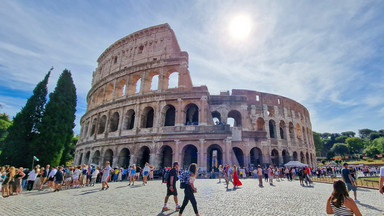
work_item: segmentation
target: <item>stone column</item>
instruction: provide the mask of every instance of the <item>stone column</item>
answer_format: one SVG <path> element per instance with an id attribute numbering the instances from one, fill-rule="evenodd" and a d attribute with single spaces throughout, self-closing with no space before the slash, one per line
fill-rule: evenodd
<path id="1" fill-rule="evenodd" d="M 225 160 L 224 158 L 225 163 L 229 163 L 230 164 L 232 163 L 231 156 L 230 152 L 231 152 L 232 143 L 232 139 L 229 137 L 228 137 L 224 140 L 225 142 Z"/>
<path id="2" fill-rule="evenodd" d="M 207 164 L 205 159 L 207 154 L 204 147 L 205 141 L 205 139 L 199 139 L 200 143 L 200 149 L 198 156 L 198 167 L 203 171 L 207 171 Z"/>
<path id="3" fill-rule="evenodd" d="M 178 98 L 178 103 L 176 109 L 176 119 L 175 126 L 182 126 L 184 125 L 183 118 L 184 115 L 183 114 L 184 110 L 183 112 L 182 101 L 184 101 L 180 98 Z"/>
<path id="4" fill-rule="evenodd" d="M 179 162 L 180 168 L 182 165 L 182 161 L 180 161 L 180 154 L 179 150 L 180 140 L 174 140 L 175 144 L 175 150 L 173 160 L 174 163 L 175 161 Z"/>

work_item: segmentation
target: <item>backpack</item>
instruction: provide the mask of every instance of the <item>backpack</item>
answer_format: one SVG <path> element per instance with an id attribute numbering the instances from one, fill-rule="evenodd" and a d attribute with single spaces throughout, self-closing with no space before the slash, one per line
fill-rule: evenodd
<path id="1" fill-rule="evenodd" d="M 162 183 L 167 183 L 169 180 L 169 174 L 171 169 L 169 169 L 165 168 L 163 174 L 162 179 Z"/>
<path id="2" fill-rule="evenodd" d="M 190 177 L 191 172 L 189 171 L 183 171 L 180 176 L 180 187 L 181 189 L 185 189 L 189 183 Z"/>

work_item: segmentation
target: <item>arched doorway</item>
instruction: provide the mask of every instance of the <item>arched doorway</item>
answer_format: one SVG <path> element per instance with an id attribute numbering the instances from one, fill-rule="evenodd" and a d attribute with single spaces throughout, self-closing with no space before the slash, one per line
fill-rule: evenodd
<path id="1" fill-rule="evenodd" d="M 83 153 L 81 153 L 78 161 L 80 162 L 77 164 L 81 165 L 82 163 L 83 157 Z"/>
<path id="2" fill-rule="evenodd" d="M 145 146 L 144 146 L 140 148 L 138 155 L 138 157 L 136 165 L 141 167 L 142 169 L 148 161 L 149 164 L 150 156 L 150 151 L 149 147 Z"/>
<path id="3" fill-rule="evenodd" d="M 172 159 L 173 151 L 171 147 L 167 145 L 163 146 L 162 145 L 160 156 L 161 159 L 160 164 L 160 168 L 167 167 L 172 167 Z"/>
<path id="4" fill-rule="evenodd" d="M 298 161 L 298 155 L 296 151 L 294 151 L 293 154 L 293 161 Z"/>
<path id="5" fill-rule="evenodd" d="M 263 118 L 259 117 L 257 120 L 257 131 L 265 131 L 265 126 L 264 128 L 265 122 Z"/>
<path id="6" fill-rule="evenodd" d="M 240 167 L 244 167 L 244 156 L 243 152 L 240 148 L 236 147 L 233 147 L 233 152 L 237 161 L 237 162 Z M 236 161 L 233 162 L 236 163 Z"/>
<path id="7" fill-rule="evenodd" d="M 110 132 L 114 132 L 118 130 L 119 120 L 120 116 L 119 118 L 119 114 L 120 113 L 116 112 L 112 115 L 110 122 L 110 126 L 109 130 Z"/>
<path id="8" fill-rule="evenodd" d="M 228 118 L 232 118 L 234 122 L 233 125 L 235 127 L 241 127 L 242 125 L 242 117 L 240 112 L 236 110 L 233 110 L 228 113 Z"/>
<path id="9" fill-rule="evenodd" d="M 306 163 L 309 165 L 310 164 L 310 160 L 308 152 L 306 154 Z"/>
<path id="10" fill-rule="evenodd" d="M 124 130 L 130 130 L 134 128 L 135 116 L 135 111 L 133 109 L 129 109 L 131 110 L 128 110 L 125 116 L 124 125 Z"/>
<path id="11" fill-rule="evenodd" d="M 301 163 L 305 163 L 305 157 L 303 152 L 300 152 L 300 161 Z"/>
<path id="12" fill-rule="evenodd" d="M 97 150 L 93 155 L 92 159 L 92 163 L 96 165 L 100 165 L 100 151 Z"/>
<path id="13" fill-rule="evenodd" d="M 123 148 L 120 152 L 118 158 L 118 166 L 125 168 L 127 168 L 130 164 L 130 153 L 129 149 L 125 148 Z"/>
<path id="14" fill-rule="evenodd" d="M 191 144 L 184 147 L 184 155 L 182 168 L 185 169 L 187 169 L 191 163 L 197 163 L 198 157 L 198 152 L 197 148 L 193 145 L 192 146 Z"/>
<path id="15" fill-rule="evenodd" d="M 288 163 L 290 159 L 288 151 L 284 150 L 282 151 L 283 163 L 284 164 Z"/>
<path id="16" fill-rule="evenodd" d="M 90 160 L 90 151 L 88 151 L 85 156 L 85 161 L 84 162 L 85 164 L 89 164 L 90 163 L 89 158 Z"/>
<path id="17" fill-rule="evenodd" d="M 222 149 L 219 145 L 216 144 L 210 145 L 207 150 L 207 171 L 211 172 L 213 168 L 216 171 L 218 171 L 218 166 L 223 163 L 222 162 L 223 156 Z"/>
<path id="18" fill-rule="evenodd" d="M 270 138 L 276 138 L 276 130 L 275 121 L 271 120 L 269 120 L 269 126 Z"/>
<path id="19" fill-rule="evenodd" d="M 271 153 L 271 162 L 273 166 L 279 166 L 279 154 L 277 150 L 275 149 L 273 149 Z"/>
<path id="20" fill-rule="evenodd" d="M 176 110 L 175 112 L 175 107 L 171 105 L 168 105 L 164 108 L 165 112 L 164 126 L 175 126 L 175 116 Z"/>
<path id="21" fill-rule="evenodd" d="M 258 166 L 256 165 L 262 165 L 262 152 L 259 148 L 255 147 L 251 149 L 250 154 L 250 158 L 251 166 L 256 167 Z"/>
<path id="22" fill-rule="evenodd" d="M 282 139 L 286 139 L 285 132 L 285 126 L 286 128 L 285 123 L 284 121 L 280 121 L 280 126 L 279 124 L 280 132 L 280 138 Z"/>
<path id="23" fill-rule="evenodd" d="M 186 118 L 185 125 L 198 125 L 199 121 L 199 110 L 197 106 L 198 105 L 193 104 L 189 104 L 188 106 L 187 104 L 185 111 L 186 109 Z"/>
<path id="24" fill-rule="evenodd" d="M 110 149 L 108 149 L 104 154 L 104 160 L 103 164 L 104 166 L 107 161 L 111 162 L 110 163 L 111 168 L 113 165 L 113 151 Z"/>
<path id="25" fill-rule="evenodd" d="M 154 119 L 154 109 L 151 107 L 146 107 L 143 111 L 143 113 L 141 123 L 141 127 L 144 128 L 151 128 L 153 127 Z"/>
<path id="26" fill-rule="evenodd" d="M 219 125 L 221 122 L 221 114 L 217 111 L 215 111 L 211 113 L 214 126 L 215 125 Z"/>

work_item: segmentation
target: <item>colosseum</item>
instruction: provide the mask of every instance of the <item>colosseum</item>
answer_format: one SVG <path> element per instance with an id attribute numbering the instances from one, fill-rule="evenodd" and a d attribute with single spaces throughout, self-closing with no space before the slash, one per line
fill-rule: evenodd
<path id="1" fill-rule="evenodd" d="M 193 86 L 188 66 L 188 52 L 181 51 L 174 32 L 167 23 L 138 31 L 119 40 L 106 49 L 97 60 L 98 66 L 93 73 L 92 86 L 87 96 L 87 111 L 81 119 L 81 133 L 75 152 L 74 164 L 90 163 L 102 165 L 105 161 L 111 161 L 113 167 L 126 167 L 133 163 L 143 166 L 146 161 L 157 167 L 171 166 L 173 161 L 178 161 L 183 168 L 194 162 L 198 164 L 200 170 L 211 170 L 224 163 L 236 164 L 242 167 L 254 167 L 259 164 L 264 165 L 281 165 L 291 160 L 299 161 L 312 165 L 316 163 L 316 157 L 309 113 L 305 107 L 291 99 L 282 96 L 251 90 L 234 89 L 214 96 L 209 93 L 207 86 Z"/>

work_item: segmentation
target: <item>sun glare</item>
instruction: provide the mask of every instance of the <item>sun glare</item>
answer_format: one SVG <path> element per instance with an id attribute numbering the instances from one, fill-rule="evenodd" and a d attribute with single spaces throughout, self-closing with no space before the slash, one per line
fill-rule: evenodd
<path id="1" fill-rule="evenodd" d="M 251 18 L 247 15 L 240 15 L 231 19 L 229 26 L 229 32 L 232 38 L 236 40 L 240 41 L 244 40 L 248 38 L 251 32 L 252 27 L 252 23 Z"/>

